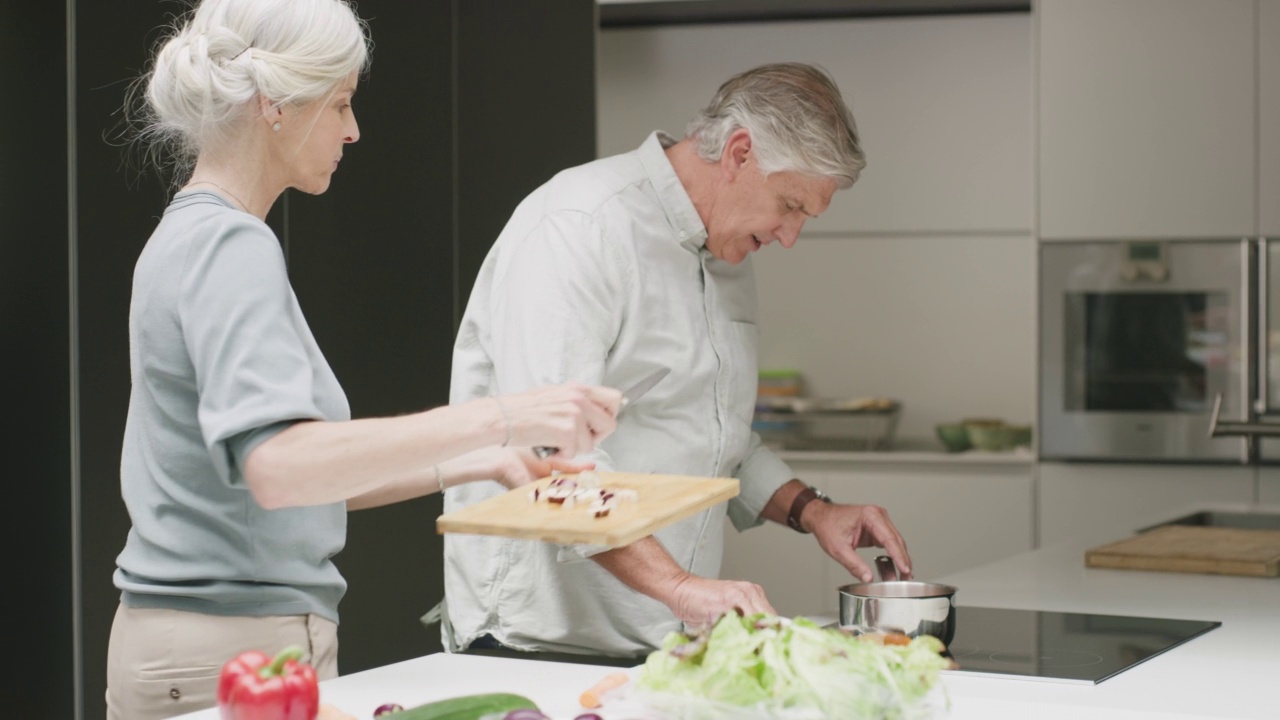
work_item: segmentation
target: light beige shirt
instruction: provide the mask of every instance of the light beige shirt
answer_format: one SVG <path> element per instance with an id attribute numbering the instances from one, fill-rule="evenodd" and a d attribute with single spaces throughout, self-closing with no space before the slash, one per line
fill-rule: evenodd
<path id="1" fill-rule="evenodd" d="M 759 524 L 758 516 L 776 490 L 794 475 L 751 431 L 757 383 L 757 303 L 750 261 L 734 266 L 713 257 L 705 248 L 706 230 L 663 150 L 675 140 L 655 132 L 635 151 L 563 171 L 521 202 L 482 265 L 463 319 L 454 352 L 451 402 L 524 391 L 541 385 L 572 381 L 626 388 L 663 365 L 673 371 L 621 415 L 618 429 L 591 456 L 601 470 L 740 478 L 740 497 L 659 531 L 656 537 L 681 566 L 699 576 L 718 577 L 726 513 L 739 530 Z M 587 557 L 601 548 L 555 545 L 490 537 L 449 535 L 444 539 L 447 619 L 443 632 L 446 649 L 460 649 L 487 632 L 506 645 L 522 649 L 627 655 L 650 651 L 681 624 L 665 605 L 633 591 Z M 480 482 L 447 490 L 446 513 L 504 492 L 498 482 Z"/>

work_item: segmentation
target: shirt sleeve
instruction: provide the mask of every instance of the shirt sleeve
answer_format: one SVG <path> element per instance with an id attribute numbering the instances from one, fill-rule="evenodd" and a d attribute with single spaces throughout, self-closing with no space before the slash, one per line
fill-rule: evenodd
<path id="1" fill-rule="evenodd" d="M 198 395 L 198 421 L 213 464 L 223 481 L 231 484 L 243 482 L 239 469 L 244 456 L 264 440 L 288 426 L 287 421 L 325 418 L 316 401 L 316 375 L 308 345 L 310 331 L 302 325 L 278 241 L 265 225 L 246 220 L 220 218 L 208 241 L 194 244 L 184 266 L 178 306 L 183 335 L 194 370 Z"/>
<path id="2" fill-rule="evenodd" d="M 498 394 L 518 392 L 545 385 L 569 382 L 597 385 L 603 382 L 608 353 L 618 336 L 626 312 L 621 302 L 626 296 L 620 255 L 611 248 L 593 218 L 580 212 L 564 211 L 547 214 L 535 229 L 512 248 L 497 277 L 489 314 L 494 320 L 492 338 Z M 583 559 L 608 548 L 598 546 L 574 545 L 560 547 L 558 559 L 563 562 Z M 599 446 L 583 459 L 594 461 L 598 470 L 614 470 L 613 459 Z"/>
<path id="3" fill-rule="evenodd" d="M 743 531 L 764 523 L 760 515 L 778 489 L 795 477 L 791 468 L 772 451 L 762 444 L 760 436 L 753 432 L 750 441 L 750 447 L 736 474 L 740 481 L 740 493 L 728 503 L 728 515 L 736 530 Z"/>

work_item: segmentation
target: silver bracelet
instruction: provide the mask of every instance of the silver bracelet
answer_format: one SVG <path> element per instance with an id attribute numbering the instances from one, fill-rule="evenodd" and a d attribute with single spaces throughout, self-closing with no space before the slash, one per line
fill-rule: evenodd
<path id="1" fill-rule="evenodd" d="M 435 473 L 435 477 L 439 488 L 439 492 L 442 493 L 445 491 L 445 485 L 444 480 L 441 469 L 438 464 L 433 466 Z"/>
<path id="2" fill-rule="evenodd" d="M 504 405 L 500 398 L 496 394 L 493 398 L 498 406 L 501 414 L 504 420 L 506 433 L 506 438 L 501 447 L 505 447 L 509 446 L 512 440 L 512 428 L 510 418 Z"/>

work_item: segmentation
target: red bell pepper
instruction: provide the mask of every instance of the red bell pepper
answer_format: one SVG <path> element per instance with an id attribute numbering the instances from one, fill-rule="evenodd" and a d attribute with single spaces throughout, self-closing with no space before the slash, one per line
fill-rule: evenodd
<path id="1" fill-rule="evenodd" d="M 301 662 L 302 650 L 291 646 L 272 658 L 259 651 L 244 652 L 226 663 L 221 670 L 217 694 L 217 698 L 222 720 L 315 720 L 319 707 L 318 681 L 314 668 Z"/>

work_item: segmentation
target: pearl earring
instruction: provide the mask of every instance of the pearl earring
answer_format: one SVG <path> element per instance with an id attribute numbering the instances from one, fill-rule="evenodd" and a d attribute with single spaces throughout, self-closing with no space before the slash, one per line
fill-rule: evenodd
<path id="1" fill-rule="evenodd" d="M 275 122 L 272 126 L 272 130 L 278 133 L 281 129 L 281 123 L 279 122 Z"/>

